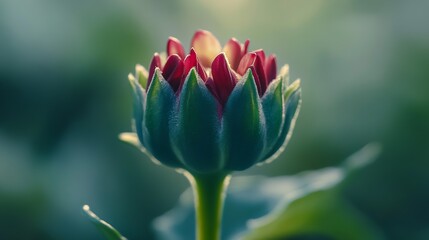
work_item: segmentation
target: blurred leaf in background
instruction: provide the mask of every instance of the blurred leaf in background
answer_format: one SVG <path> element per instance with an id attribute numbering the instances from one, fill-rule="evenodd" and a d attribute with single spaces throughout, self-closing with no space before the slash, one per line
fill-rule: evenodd
<path id="1" fill-rule="evenodd" d="M 130 239 L 153 239 L 150 222 L 172 207 L 187 185 L 185 180 L 174 172 L 154 165 L 138 152 L 117 140 L 117 134 L 130 130 L 131 98 L 127 77 L 137 62 L 147 66 L 152 53 L 166 49 L 164 39 L 171 35 L 180 39 L 186 46 L 196 28 L 209 29 L 225 43 L 228 36 L 251 40 L 250 49 L 262 48 L 277 54 L 279 63 L 290 63 L 292 78 L 303 78 L 303 104 L 295 135 L 284 155 L 270 165 L 251 169 L 245 174 L 283 175 L 335 165 L 356 148 L 372 141 L 379 141 L 384 147 L 379 161 L 347 180 L 343 191 L 349 201 L 381 228 L 387 239 L 428 239 L 429 233 L 429 160 L 429 67 L 429 29 L 427 25 L 429 4 L 428 0 L 354 1 L 329 0 L 215 1 L 97 0 L 81 1 L 25 0 L 1 0 L 0 5 L 0 230 L 0 239 L 102 239 L 79 212 L 83 204 L 88 204 Z"/>
<path id="2" fill-rule="evenodd" d="M 348 175 L 356 172 L 376 158 L 380 151 L 380 147 L 376 144 L 370 144 L 350 157 L 339 167 L 335 167 L 301 173 L 294 176 L 286 176 L 266 178 L 262 177 L 239 177 L 231 180 L 231 185 L 227 191 L 222 224 L 222 239 L 228 240 L 241 239 L 294 239 L 294 237 L 303 236 L 340 240 L 344 239 L 357 240 L 365 239 L 370 240 L 380 240 L 384 238 L 381 232 L 367 219 L 350 205 L 341 195 L 341 183 Z M 195 215 L 193 195 L 189 188 L 181 197 L 175 208 L 155 220 L 154 225 L 158 239 L 169 240 L 180 240 L 193 239 L 195 235 Z"/>

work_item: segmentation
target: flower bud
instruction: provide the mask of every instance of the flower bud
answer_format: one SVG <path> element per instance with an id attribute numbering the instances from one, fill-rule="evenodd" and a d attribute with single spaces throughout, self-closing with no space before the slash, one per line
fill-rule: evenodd
<path id="1" fill-rule="evenodd" d="M 147 72 L 140 64 L 136 68 L 136 75 L 128 75 L 133 88 L 134 114 L 134 134 L 122 134 L 123 140 L 135 143 L 155 161 L 174 168 L 182 169 L 195 174 L 240 171 L 257 164 L 273 160 L 284 150 L 291 136 L 301 103 L 300 80 L 288 85 L 288 66 L 283 67 L 277 75 L 276 57 L 272 55 L 266 57 L 264 50 L 259 50 L 248 52 L 249 40 L 242 44 L 233 37 L 222 48 L 216 37 L 208 31 L 201 30 L 196 32 L 192 40 L 190 53 L 186 56 L 181 42 L 175 38 L 169 38 L 167 45 L 167 60 L 162 62 L 159 54 L 155 53 Z"/>

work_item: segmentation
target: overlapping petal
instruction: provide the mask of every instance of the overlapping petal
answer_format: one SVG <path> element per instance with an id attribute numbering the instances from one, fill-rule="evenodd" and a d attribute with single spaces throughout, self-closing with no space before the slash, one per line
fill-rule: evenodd
<path id="1" fill-rule="evenodd" d="M 243 50 L 241 45 L 239 41 L 237 39 L 233 38 L 231 38 L 225 45 L 223 49 L 223 51 L 228 59 L 231 67 L 232 69 L 236 70 L 240 62 L 240 60 L 243 54 Z"/>
<path id="2" fill-rule="evenodd" d="M 221 53 L 214 59 L 211 68 L 215 90 L 219 98 L 219 102 L 223 107 L 225 105 L 230 95 L 236 84 L 237 80 L 235 73 L 231 70 L 227 60 L 225 54 Z"/>
<path id="3" fill-rule="evenodd" d="M 148 78 L 147 85 L 145 89 L 148 90 L 152 80 L 155 73 L 155 69 L 158 68 L 162 70 L 161 59 L 159 54 L 157 53 L 155 53 L 151 61 L 149 69 L 149 73 Z"/>
<path id="4" fill-rule="evenodd" d="M 276 56 L 273 54 L 271 54 L 266 60 L 264 68 L 265 68 L 266 77 L 268 84 L 276 78 L 277 71 Z"/>
<path id="5" fill-rule="evenodd" d="M 174 54 L 169 56 L 163 69 L 162 74 L 165 79 L 171 86 L 174 92 L 176 92 L 179 88 L 184 70 L 184 65 L 182 59 L 176 54 Z"/>
<path id="6" fill-rule="evenodd" d="M 170 37 L 167 43 L 167 55 L 169 56 L 175 54 L 176 54 L 182 59 L 186 58 L 185 57 L 185 51 L 182 44 L 181 43 L 177 38 L 171 37 Z"/>
<path id="7" fill-rule="evenodd" d="M 196 173 L 210 173 L 220 171 L 232 171 L 243 170 L 255 164 L 275 159 L 283 150 L 290 137 L 299 109 L 301 98 L 299 80 L 288 86 L 288 66 L 283 67 L 277 76 L 276 56 L 272 54 L 267 56 L 262 49 L 248 52 L 249 40 L 242 43 L 232 37 L 222 48 L 216 37 L 208 31 L 198 30 L 192 39 L 190 52 L 186 55 L 183 46 L 178 39 L 172 37 L 168 39 L 166 59 L 155 53 L 146 72 L 142 65 L 137 65 L 135 75 L 129 75 L 134 91 L 134 108 L 135 130 L 142 146 L 163 164 L 176 168 L 181 168 Z"/>
<path id="8" fill-rule="evenodd" d="M 237 71 L 240 75 L 243 75 L 249 68 L 251 69 L 255 79 L 258 90 L 259 95 L 262 96 L 265 92 L 267 88 L 268 83 L 266 77 L 262 58 L 266 58 L 260 53 L 256 52 L 250 52 L 245 55 L 242 59 L 238 68 Z"/>
<path id="9" fill-rule="evenodd" d="M 210 67 L 212 62 L 217 55 L 218 55 L 221 50 L 221 46 L 218 40 L 211 32 L 203 30 L 198 30 L 194 35 L 191 41 L 191 48 L 194 48 L 197 55 L 201 62 L 204 67 Z"/>
<path id="10" fill-rule="evenodd" d="M 208 76 L 207 75 L 206 71 L 202 65 L 197 57 L 196 53 L 194 49 L 191 49 L 190 54 L 186 56 L 185 60 L 184 61 L 184 72 L 185 74 L 189 74 L 190 70 L 193 68 L 195 68 L 197 72 L 197 73 L 204 82 L 207 81 Z M 183 81 L 185 78 L 184 76 Z"/>

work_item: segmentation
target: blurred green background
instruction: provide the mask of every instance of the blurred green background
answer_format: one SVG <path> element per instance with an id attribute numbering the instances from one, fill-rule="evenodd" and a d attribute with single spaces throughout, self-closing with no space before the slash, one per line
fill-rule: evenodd
<path id="1" fill-rule="evenodd" d="M 429 20 L 427 0 L 397 0 L 381 1 L 359 0 L 297 0 L 247 1 L 243 0 L 165 1 L 107 0 L 103 1 L 1 0 L 0 5 L 0 239 L 102 239 L 80 210 L 85 203 L 130 239 L 152 239 L 151 220 L 172 207 L 180 194 L 187 186 L 185 179 L 170 169 L 152 164 L 135 149 L 119 141 L 116 135 L 131 128 L 131 91 L 126 75 L 133 71 L 136 63 L 148 64 L 153 52 L 164 50 L 169 35 L 180 38 L 187 48 L 194 31 L 199 28 L 210 30 L 224 43 L 232 36 L 242 40 L 251 39 L 251 49 L 263 48 L 269 53 L 277 53 L 279 64 L 290 63 L 292 78 L 303 79 L 303 106 L 290 146 L 281 159 L 267 166 L 253 168 L 244 174 L 282 175 L 334 165 L 368 142 L 377 141 L 383 145 L 383 152 L 379 160 L 362 173 L 349 180 L 344 195 L 359 209 L 377 224 L 389 239 L 429 239 Z"/>

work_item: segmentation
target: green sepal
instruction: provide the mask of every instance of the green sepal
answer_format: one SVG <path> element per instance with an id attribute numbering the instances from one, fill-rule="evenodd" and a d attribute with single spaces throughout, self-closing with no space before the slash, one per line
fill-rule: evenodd
<path id="1" fill-rule="evenodd" d="M 146 69 L 141 65 L 139 64 L 137 64 L 135 68 L 136 70 L 136 77 L 139 83 L 143 89 L 145 89 L 147 85 L 148 79 L 148 73 Z"/>
<path id="2" fill-rule="evenodd" d="M 84 213 L 88 216 L 91 221 L 97 228 L 105 237 L 108 240 L 128 240 L 120 234 L 115 228 L 108 223 L 101 219 L 95 214 L 91 211 L 88 205 L 84 205 L 83 208 Z"/>
<path id="3" fill-rule="evenodd" d="M 188 171 L 194 172 L 205 173 L 217 171 L 223 166 L 220 158 L 219 139 L 220 123 L 217 110 L 217 104 L 213 96 L 209 91 L 202 80 L 197 75 L 195 69 L 192 69 L 186 78 L 183 88 L 180 95 L 179 104 L 176 111 L 175 117 L 171 123 L 171 135 L 174 151 L 179 159 L 185 166 Z"/>
<path id="4" fill-rule="evenodd" d="M 266 92 L 261 100 L 265 118 L 266 134 L 266 138 L 265 153 L 271 152 L 278 139 L 281 134 L 282 127 L 284 123 L 285 117 L 284 101 L 283 92 L 283 84 L 282 79 L 275 79 L 269 86 Z"/>
<path id="5" fill-rule="evenodd" d="M 262 160 L 265 163 L 270 162 L 276 159 L 285 149 L 290 138 L 291 138 L 297 117 L 298 117 L 301 104 L 301 95 L 300 80 L 297 80 L 289 86 L 288 85 L 286 92 L 283 97 L 285 102 L 284 107 L 285 105 L 285 118 L 280 135 L 277 141 L 274 145 L 271 151 L 267 154 L 266 154 Z"/>
<path id="6" fill-rule="evenodd" d="M 289 84 L 289 78 L 290 80 L 289 71 L 289 65 L 287 64 L 285 64 L 280 70 L 278 75 L 277 75 L 276 79 L 280 79 L 282 81 L 283 87 L 283 92 L 285 93 Z"/>
<path id="7" fill-rule="evenodd" d="M 234 171 L 243 170 L 250 167 L 259 160 L 264 147 L 265 139 L 265 134 L 264 121 L 261 104 L 254 78 L 250 70 L 248 70 L 241 80 L 236 85 L 228 100 L 224 110 L 222 122 L 223 125 L 221 146 L 223 151 L 223 156 L 226 161 L 226 169 Z"/>
<path id="8" fill-rule="evenodd" d="M 146 104 L 143 125 L 144 146 L 151 152 L 153 156 L 163 164 L 175 168 L 180 168 L 182 165 L 173 152 L 169 135 L 169 124 L 175 101 L 175 95 L 168 82 L 164 80 L 158 68 L 156 70 L 147 93 Z"/>
<path id="9" fill-rule="evenodd" d="M 134 77 L 131 73 L 128 77 L 128 78 L 133 89 L 133 127 L 141 143 L 143 144 L 144 139 L 143 138 L 143 130 L 142 128 L 143 124 L 144 108 L 146 97 L 146 93 L 139 83 Z"/>
<path id="10" fill-rule="evenodd" d="M 138 138 L 137 134 L 133 132 L 126 132 L 122 133 L 118 136 L 120 140 L 133 146 L 137 148 L 143 153 L 153 162 L 156 164 L 161 164 L 161 162 L 154 157 L 142 144 Z"/>

